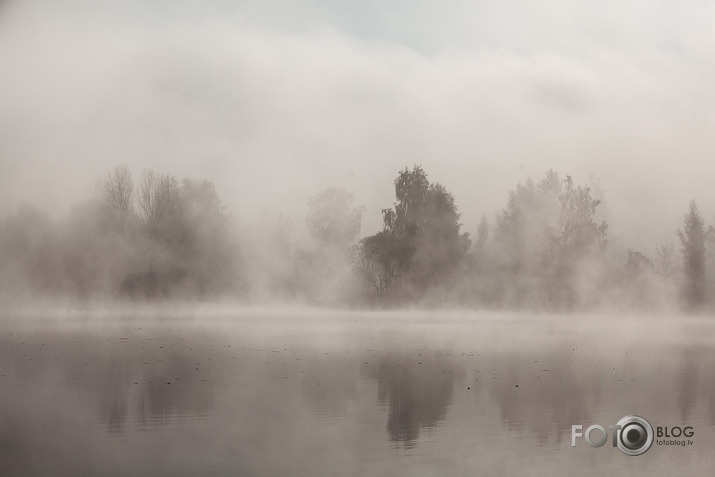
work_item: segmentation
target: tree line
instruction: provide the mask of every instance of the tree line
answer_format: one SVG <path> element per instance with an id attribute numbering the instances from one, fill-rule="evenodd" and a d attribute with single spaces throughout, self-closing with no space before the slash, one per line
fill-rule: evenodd
<path id="1" fill-rule="evenodd" d="M 178 293 L 198 296 L 230 290 L 237 276 L 234 268 L 237 251 L 227 215 L 223 211 L 214 186 L 210 181 L 185 179 L 180 182 L 172 176 L 146 170 L 136 185 L 127 166 L 118 166 L 106 175 L 101 194 L 75 206 L 64 220 L 57 221 L 31 205 L 22 205 L 4 220 L 0 229 L 0 254 L 4 265 L 0 278 L 3 290 L 15 296 L 26 292 L 32 295 L 91 297 L 161 297 Z"/>
<path id="2" fill-rule="evenodd" d="M 92 298 L 122 298 L 139 299 L 232 297 L 245 301 L 302 301 L 314 304 L 372 306 L 402 306 L 406 305 L 573 310 L 591 309 L 605 306 L 651 308 L 673 303 L 690 310 L 709 309 L 713 304 L 715 277 L 711 268 L 715 230 L 706 225 L 693 200 L 675 233 L 678 249 L 671 243 L 654 244 L 653 253 L 609 248 L 609 226 L 598 214 L 602 202 L 593 189 L 549 169 L 540 181 L 526 180 L 509 192 L 504 207 L 490 219 L 483 216 L 473 235 L 464 231 L 454 196 L 439 182 L 431 182 L 421 166 L 400 170 L 394 180 L 395 202 L 382 210 L 382 229 L 373 235 L 360 237 L 364 208 L 355 204 L 354 194 L 339 188 L 329 188 L 308 199 L 305 223 L 309 243 L 294 240 L 295 224 L 284 216 L 253 224 L 240 223 L 225 210 L 211 181 L 183 179 L 145 169 L 136 181 L 128 167 L 120 165 L 106 174 L 100 193 L 75 206 L 64 219 L 56 220 L 32 205 L 23 205 L 0 222 L 0 284 L 6 298 L 41 295 Z"/>

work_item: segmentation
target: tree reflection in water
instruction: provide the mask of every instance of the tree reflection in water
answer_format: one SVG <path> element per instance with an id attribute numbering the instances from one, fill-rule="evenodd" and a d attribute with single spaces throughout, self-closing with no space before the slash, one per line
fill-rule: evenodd
<path id="1" fill-rule="evenodd" d="M 462 375 L 461 368 L 457 368 L 450 356 L 435 353 L 429 357 L 405 353 L 390 353 L 380 357 L 378 367 L 372 371 L 373 376 L 378 382 L 378 399 L 381 404 L 387 404 L 389 410 L 387 428 L 390 441 L 406 448 L 413 448 L 422 430 L 436 427 L 444 418 L 452 401 L 455 379 Z"/>

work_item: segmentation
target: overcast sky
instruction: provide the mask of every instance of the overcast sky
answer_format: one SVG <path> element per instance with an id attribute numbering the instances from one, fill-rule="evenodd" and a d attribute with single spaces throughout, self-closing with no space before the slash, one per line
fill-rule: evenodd
<path id="1" fill-rule="evenodd" d="M 0 0 L 0 212 L 29 200 L 57 215 L 92 193 L 108 168 L 126 162 L 138 177 L 143 168 L 214 181 L 223 200 L 237 217 L 248 219 L 259 213 L 285 213 L 302 229 L 307 198 L 332 185 L 354 190 L 358 202 L 366 206 L 363 234 L 373 233 L 380 224 L 380 210 L 394 202 L 393 180 L 399 168 L 417 163 L 455 195 L 467 231 L 473 232 L 482 213 L 490 217 L 505 203 L 507 191 L 529 176 L 539 178 L 549 167 L 585 183 L 591 173 L 601 180 L 610 212 L 611 232 L 636 245 L 675 240 L 672 232 L 694 197 L 710 224 L 715 222 L 715 13 L 712 2 L 618 1 L 302 1 L 162 1 Z"/>

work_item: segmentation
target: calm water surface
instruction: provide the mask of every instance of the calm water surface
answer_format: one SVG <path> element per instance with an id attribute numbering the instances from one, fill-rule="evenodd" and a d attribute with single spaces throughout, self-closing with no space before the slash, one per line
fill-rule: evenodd
<path id="1" fill-rule="evenodd" d="M 715 459 L 715 319 L 672 317 L 584 316 L 429 312 L 374 313 L 316 312 L 185 312 L 177 313 L 80 313 L 61 316 L 5 314 L 0 325 L 0 475 L 169 475 L 294 476 L 341 475 L 714 475 Z M 572 424 L 607 426 L 630 414 L 642 415 L 655 426 L 694 427 L 691 447 L 655 445 L 644 455 L 630 458 L 608 444 L 594 449 L 581 438 L 571 447 Z"/>

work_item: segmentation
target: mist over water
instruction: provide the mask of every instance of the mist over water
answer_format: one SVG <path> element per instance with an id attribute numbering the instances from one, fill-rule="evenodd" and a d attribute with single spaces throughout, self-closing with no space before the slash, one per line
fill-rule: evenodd
<path id="1" fill-rule="evenodd" d="M 226 315 L 200 311 L 183 317 L 127 315 L 101 320 L 78 316 L 30 324 L 27 318 L 5 317 L 0 349 L 3 460 L 2 475 L 61 475 L 125 473 L 136 475 L 337 475 L 456 475 L 595 474 L 645 471 L 652 475 L 703 474 L 713 465 L 710 449 L 715 439 L 715 395 L 710 376 L 713 371 L 712 324 L 700 318 L 650 319 L 602 315 L 591 321 L 562 316 L 470 313 L 304 313 L 243 311 Z M 640 458 L 629 457 L 610 447 L 570 446 L 571 425 L 611 424 L 630 412 L 645 416 L 655 426 L 694 426 L 695 447 L 654 446 Z"/>

